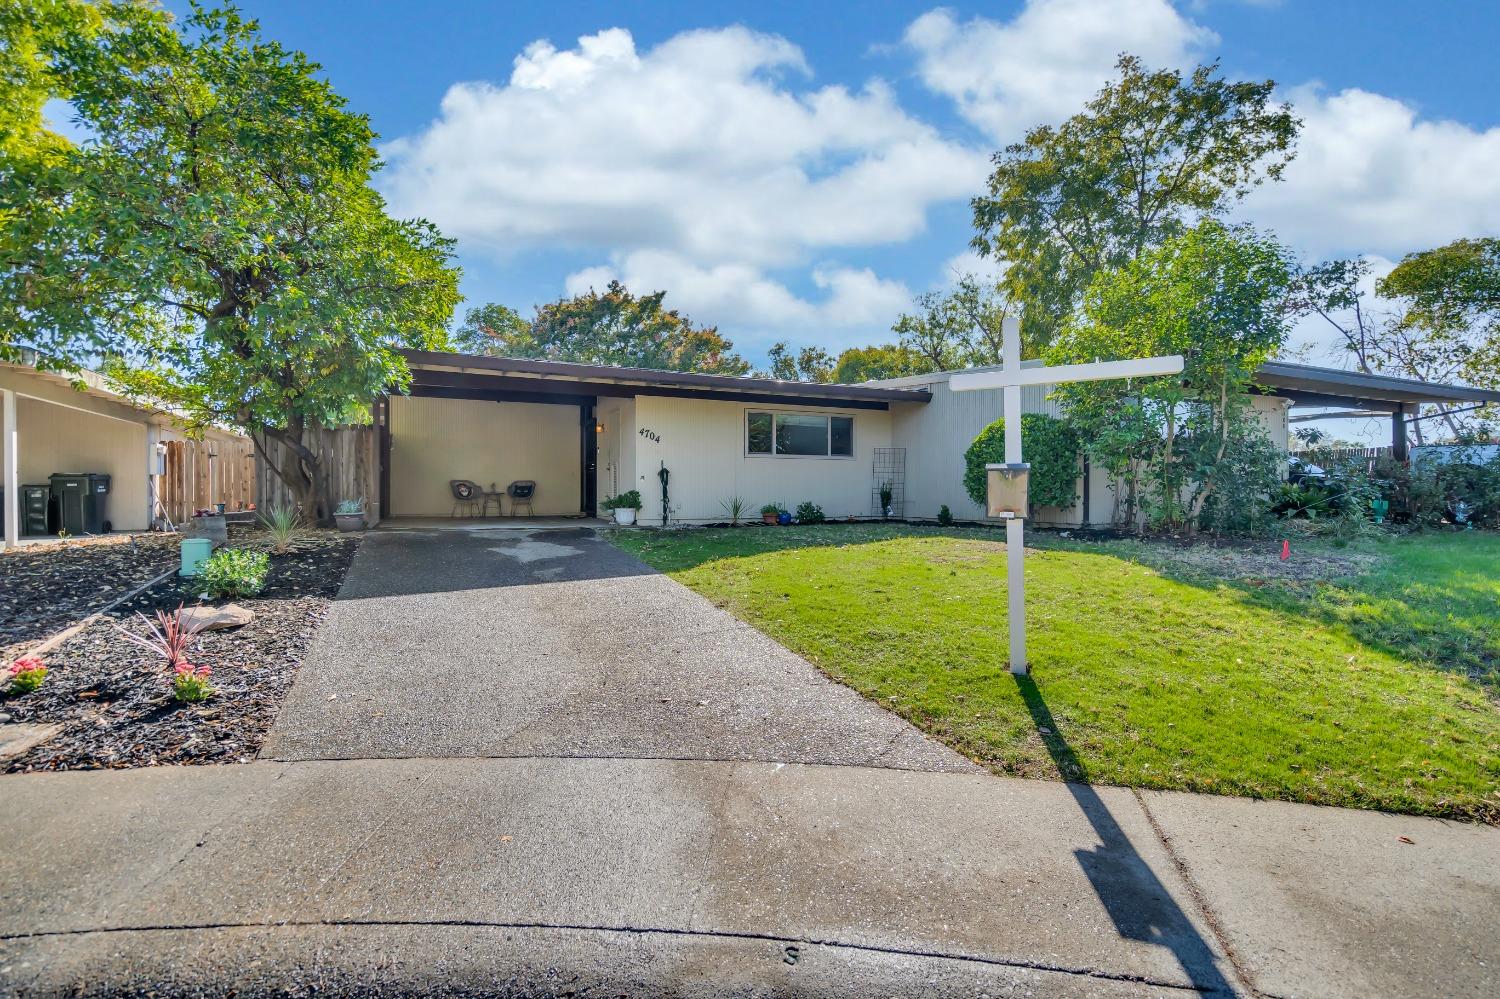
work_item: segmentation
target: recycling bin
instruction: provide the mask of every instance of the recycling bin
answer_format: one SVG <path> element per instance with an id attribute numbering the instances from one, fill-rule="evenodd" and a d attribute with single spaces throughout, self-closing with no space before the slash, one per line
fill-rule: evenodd
<path id="1" fill-rule="evenodd" d="M 106 498 L 110 490 L 110 475 L 101 473 L 55 473 L 50 476 L 51 499 L 56 508 L 58 529 L 72 535 L 97 534 L 107 533 L 112 525 L 106 514 Z"/>
<path id="2" fill-rule="evenodd" d="M 53 533 L 53 520 L 49 486 L 30 484 L 20 486 L 19 523 L 19 536 L 44 536 Z M 4 488 L 0 486 L 0 512 L 6 509 Z"/>

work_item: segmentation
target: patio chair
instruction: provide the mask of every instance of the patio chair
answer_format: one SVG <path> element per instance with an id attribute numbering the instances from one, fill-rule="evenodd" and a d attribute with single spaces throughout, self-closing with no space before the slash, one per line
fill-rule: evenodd
<path id="1" fill-rule="evenodd" d="M 469 480 L 449 480 L 450 490 L 454 500 L 454 505 L 450 517 L 457 517 L 462 509 L 467 516 L 482 515 L 481 497 L 483 492 L 481 487 L 476 483 Z"/>
<path id="2" fill-rule="evenodd" d="M 532 500 L 536 489 L 536 483 L 531 480 L 517 480 L 508 486 L 506 492 L 511 500 L 511 516 L 516 516 L 520 507 L 525 506 L 528 517 L 533 514 Z"/>

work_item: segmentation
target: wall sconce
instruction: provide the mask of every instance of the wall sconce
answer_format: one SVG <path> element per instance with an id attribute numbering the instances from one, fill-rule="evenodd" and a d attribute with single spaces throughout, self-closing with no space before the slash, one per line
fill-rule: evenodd
<path id="1" fill-rule="evenodd" d="M 596 434 L 604 432 L 604 427 L 602 422 L 597 422 L 595 428 Z"/>

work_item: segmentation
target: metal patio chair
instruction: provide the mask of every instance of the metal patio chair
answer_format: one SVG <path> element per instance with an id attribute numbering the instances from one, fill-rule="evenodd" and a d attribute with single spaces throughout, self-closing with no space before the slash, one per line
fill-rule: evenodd
<path id="1" fill-rule="evenodd" d="M 511 500 L 511 516 L 516 516 L 520 507 L 525 506 L 528 517 L 533 515 L 532 499 L 536 490 L 536 483 L 531 480 L 519 480 L 511 483 L 505 491 Z"/>
<path id="2" fill-rule="evenodd" d="M 483 493 L 482 489 L 476 482 L 461 480 L 449 480 L 450 490 L 454 500 L 454 505 L 450 517 L 458 517 L 461 509 L 469 516 L 482 515 L 481 497 Z"/>

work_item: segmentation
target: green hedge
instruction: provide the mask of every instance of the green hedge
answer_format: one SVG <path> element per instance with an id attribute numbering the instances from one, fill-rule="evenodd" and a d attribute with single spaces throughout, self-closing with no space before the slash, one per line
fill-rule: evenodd
<path id="1" fill-rule="evenodd" d="M 1068 509 L 1077 502 L 1080 448 L 1076 433 L 1067 422 L 1039 412 L 1022 415 L 1022 458 L 1030 464 L 1029 501 L 1032 508 L 1044 506 Z M 986 464 L 1004 462 L 1004 418 L 992 422 L 974 440 L 965 453 L 964 488 L 975 504 L 986 504 L 987 485 Z"/>

